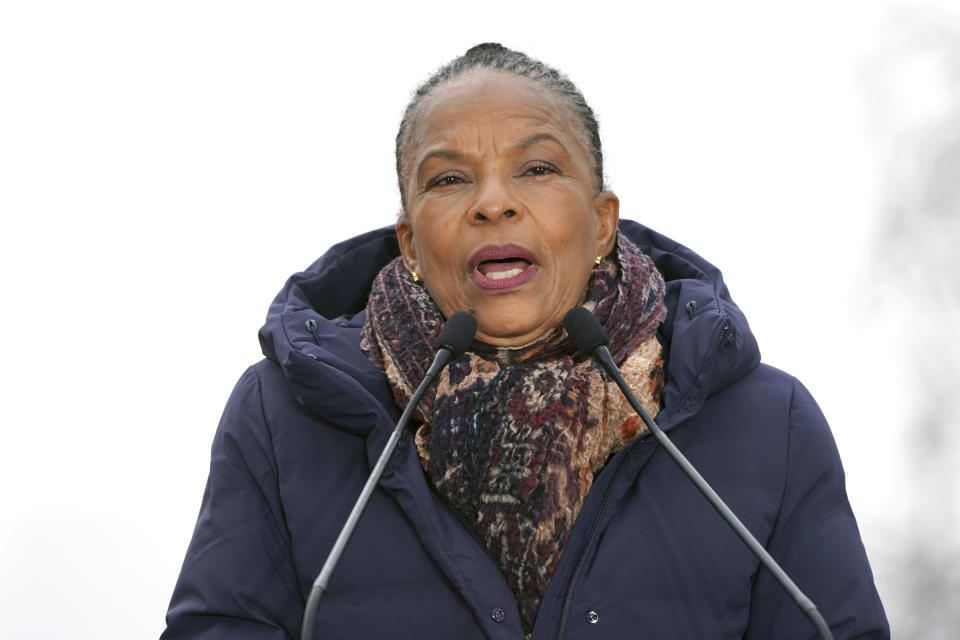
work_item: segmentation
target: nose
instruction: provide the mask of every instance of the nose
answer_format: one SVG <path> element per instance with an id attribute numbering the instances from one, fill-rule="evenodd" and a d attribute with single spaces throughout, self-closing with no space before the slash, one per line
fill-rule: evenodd
<path id="1" fill-rule="evenodd" d="M 498 175 L 488 175 L 483 178 L 479 185 L 477 196 L 468 214 L 471 224 L 481 224 L 491 222 L 498 222 L 502 219 L 518 217 L 521 210 L 521 206 L 511 188 L 508 179 Z"/>

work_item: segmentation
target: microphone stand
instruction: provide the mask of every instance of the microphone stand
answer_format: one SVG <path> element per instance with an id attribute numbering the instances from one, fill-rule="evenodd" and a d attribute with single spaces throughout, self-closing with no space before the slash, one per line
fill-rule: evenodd
<path id="1" fill-rule="evenodd" d="M 816 629 L 822 640 L 834 640 L 831 631 L 814 604 L 798 587 L 674 444 L 650 417 L 635 396 L 613 360 L 607 346 L 609 339 L 599 322 L 587 308 L 578 306 L 570 310 L 564 318 L 563 322 L 568 334 L 581 352 L 597 359 L 615 381 L 624 395 L 658 442 L 727 523 L 790 596 Z"/>
<path id="2" fill-rule="evenodd" d="M 476 329 L 476 319 L 466 312 L 456 312 L 451 316 L 440 335 L 437 353 L 421 384 L 416 389 L 398 421 L 337 538 L 319 574 L 315 580 L 306 604 L 301 630 L 301 640 L 312 640 L 314 633 L 318 606 L 342 554 L 404 430 L 418 403 L 434 379 L 443 368 L 467 349 Z"/>
<path id="3" fill-rule="evenodd" d="M 604 345 L 598 345 L 591 354 L 599 361 L 613 378 L 631 405 L 641 418 L 659 443 L 721 516 L 786 591 L 814 626 L 822 640 L 833 640 L 832 633 L 813 602 L 805 595 L 713 489 L 690 462 L 647 413 L 632 391 L 613 361 L 608 348 Z"/>

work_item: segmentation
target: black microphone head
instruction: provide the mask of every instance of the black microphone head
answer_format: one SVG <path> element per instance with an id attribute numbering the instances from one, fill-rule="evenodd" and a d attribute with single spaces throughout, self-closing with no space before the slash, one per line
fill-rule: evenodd
<path id="1" fill-rule="evenodd" d="M 452 353 L 451 359 L 457 359 L 469 348 L 477 329 L 477 321 L 473 315 L 464 311 L 458 311 L 451 315 L 441 332 L 437 342 L 437 349 L 444 348 Z"/>
<path id="2" fill-rule="evenodd" d="M 567 313 L 563 320 L 563 324 L 569 336 L 580 351 L 590 357 L 598 346 L 609 344 L 609 338 L 600 323 L 589 310 L 581 306 L 576 306 Z"/>

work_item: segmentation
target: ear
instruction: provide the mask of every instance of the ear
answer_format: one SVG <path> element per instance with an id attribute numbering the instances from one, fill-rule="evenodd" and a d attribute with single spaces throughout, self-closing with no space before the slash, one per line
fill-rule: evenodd
<path id="1" fill-rule="evenodd" d="M 596 256 L 606 256 L 612 251 L 615 245 L 619 219 L 619 199 L 612 191 L 602 191 L 594 198 L 594 209 L 597 216 L 597 235 Z"/>
<path id="2" fill-rule="evenodd" d="M 400 220 L 397 223 L 395 228 L 399 246 L 403 259 L 404 264 L 409 271 L 417 271 L 417 260 L 415 247 L 413 239 L 413 233 L 408 221 Z"/>

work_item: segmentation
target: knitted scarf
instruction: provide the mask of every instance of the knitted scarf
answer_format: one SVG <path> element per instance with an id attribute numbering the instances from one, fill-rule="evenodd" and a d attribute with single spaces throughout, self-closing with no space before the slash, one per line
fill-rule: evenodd
<path id="1" fill-rule="evenodd" d="M 531 632 L 542 597 L 560 558 L 566 539 L 597 473 L 613 453 L 646 428 L 599 365 L 578 353 L 562 327 L 556 327 L 534 342 L 517 348 L 501 348 L 474 341 L 470 351 L 443 370 L 433 392 L 428 391 L 414 414 L 421 424 L 415 435 L 418 452 L 426 474 L 447 504 L 476 535 L 502 570 L 517 600 L 525 633 Z M 601 322 L 610 338 L 610 351 L 629 383 L 651 416 L 658 412 L 664 379 L 662 351 L 656 330 L 665 317 L 664 282 L 651 259 L 620 234 L 617 250 L 593 269 L 582 303 Z M 424 286 L 413 282 L 399 257 L 383 268 L 372 285 L 361 347 L 372 362 L 386 373 L 397 405 L 405 407 L 432 360 L 444 318 Z"/>

